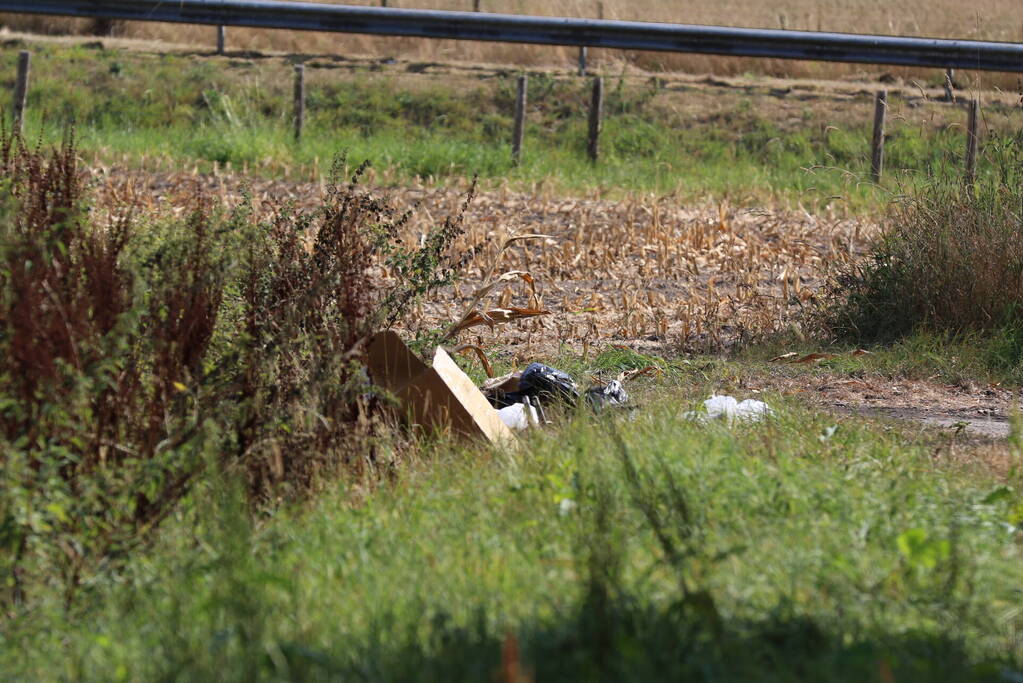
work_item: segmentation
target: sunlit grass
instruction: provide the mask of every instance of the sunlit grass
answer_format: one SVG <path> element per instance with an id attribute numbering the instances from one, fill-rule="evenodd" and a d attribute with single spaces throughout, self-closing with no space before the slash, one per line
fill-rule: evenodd
<path id="1" fill-rule="evenodd" d="M 1020 550 L 1010 525 L 1020 523 L 1020 494 L 977 469 L 935 467 L 926 445 L 872 429 L 861 420 L 813 414 L 768 395 L 780 415 L 769 423 L 736 428 L 700 427 L 679 418 L 687 403 L 666 396 L 628 420 L 579 418 L 529 439 L 514 453 L 440 443 L 393 483 L 371 492 L 349 481 L 313 505 L 249 526 L 227 483 L 210 481 L 152 548 L 121 574 L 100 580 L 71 614 L 55 601 L 8 623 L 0 667 L 20 677 L 90 679 L 217 678 L 221 680 L 361 678 L 367 680 L 481 680 L 500 669 L 502 643 L 512 636 L 521 643 L 521 665 L 541 680 L 686 678 L 699 672 L 712 678 L 864 680 L 884 667 L 913 680 L 971 680 L 1019 667 L 1021 653 L 1009 634 L 1019 625 Z M 666 553 L 665 537 L 679 555 L 673 562 Z M 676 395 L 663 382 L 658 393 Z"/>

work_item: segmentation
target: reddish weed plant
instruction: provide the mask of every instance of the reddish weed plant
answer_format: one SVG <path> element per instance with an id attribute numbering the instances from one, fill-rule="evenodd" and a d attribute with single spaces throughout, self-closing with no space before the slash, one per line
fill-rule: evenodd
<path id="1" fill-rule="evenodd" d="M 27 147 L 21 139 L 0 131 L 0 488 L 0 542 L 8 551 L 0 559 L 6 589 L 0 598 L 9 607 L 25 599 L 28 585 L 53 583 L 70 597 L 89 572 L 115 564 L 199 486 L 210 467 L 242 477 L 254 509 L 302 498 L 342 472 L 372 476 L 395 464 L 374 447 L 374 405 L 359 361 L 364 341 L 378 328 L 399 322 L 419 299 L 451 281 L 466 255 L 452 252 L 451 245 L 463 232 L 463 209 L 410 248 L 394 238 L 408 217 L 359 186 L 363 165 L 348 184 L 340 181 L 341 160 L 319 208 L 300 211 L 289 205 L 272 206 L 269 223 L 259 222 L 249 201 L 228 212 L 197 191 L 187 217 L 175 220 L 140 217 L 131 202 L 101 212 L 90 205 L 86 172 L 80 168 L 72 135 L 53 151 Z M 369 276 L 371 266 L 383 260 L 402 276 L 389 281 Z"/>

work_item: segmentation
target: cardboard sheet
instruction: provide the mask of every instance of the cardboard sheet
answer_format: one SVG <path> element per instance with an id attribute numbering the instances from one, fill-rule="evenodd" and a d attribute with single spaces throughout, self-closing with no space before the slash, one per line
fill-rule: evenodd
<path id="1" fill-rule="evenodd" d="M 388 330 L 376 334 L 368 346 L 367 365 L 371 380 L 397 397 L 402 414 L 413 423 L 433 431 L 450 431 L 459 435 L 474 438 L 482 437 L 494 443 L 514 440 L 514 435 L 472 381 L 440 346 L 436 350 L 431 368 L 413 353 L 395 332 Z"/>

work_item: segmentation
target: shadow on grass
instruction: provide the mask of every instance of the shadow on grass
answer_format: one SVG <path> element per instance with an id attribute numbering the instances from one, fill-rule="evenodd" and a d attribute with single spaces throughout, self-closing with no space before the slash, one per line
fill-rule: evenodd
<path id="1" fill-rule="evenodd" d="M 735 621 L 714 628 L 714 620 L 698 613 L 700 607 L 680 603 L 663 610 L 622 602 L 604 606 L 590 599 L 574 614 L 524 626 L 504 634 L 497 634 L 482 611 L 470 626 L 455 627 L 444 614 L 435 615 L 397 641 L 382 631 L 368 646 L 345 654 L 313 650 L 297 643 L 281 644 L 282 660 L 265 659 L 267 670 L 294 680 L 337 678 L 345 680 L 460 681 L 569 681 L 741 680 L 962 681 L 999 679 L 1014 668 L 1010 660 L 973 661 L 957 639 L 937 634 L 868 632 L 857 634 L 835 631 L 809 618 L 796 616 L 752 622 Z"/>

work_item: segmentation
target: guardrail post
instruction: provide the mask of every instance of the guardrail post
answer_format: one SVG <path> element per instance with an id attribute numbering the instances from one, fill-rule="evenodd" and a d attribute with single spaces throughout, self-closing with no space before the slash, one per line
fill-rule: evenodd
<path id="1" fill-rule="evenodd" d="M 872 144 L 871 167 L 871 176 L 872 182 L 876 183 L 880 181 L 883 172 L 886 117 L 887 109 L 887 90 L 882 90 L 876 94 Z"/>
<path id="2" fill-rule="evenodd" d="M 956 101 L 954 93 L 955 85 L 954 69 L 948 68 L 945 73 L 945 80 L 944 85 L 945 95 L 945 99 L 950 102 Z"/>
<path id="3" fill-rule="evenodd" d="M 17 64 L 17 74 L 14 95 L 13 118 L 13 131 L 19 134 L 23 131 L 23 122 L 26 106 L 31 56 L 30 52 L 26 51 L 20 51 Z"/>
<path id="4" fill-rule="evenodd" d="M 979 138 L 979 100 L 975 98 L 969 102 L 967 133 L 967 141 L 965 161 L 965 180 L 967 184 L 972 186 L 975 180 L 976 174 L 976 167 Z"/>
<path id="5" fill-rule="evenodd" d="M 603 108 L 603 81 L 601 77 L 595 77 L 593 85 L 590 110 L 589 113 L 589 127 L 588 156 L 592 162 L 596 162 L 599 157 L 599 137 L 601 128 Z"/>
<path id="6" fill-rule="evenodd" d="M 521 153 L 523 144 L 525 123 L 525 112 L 527 100 L 528 76 L 523 75 L 518 78 L 516 102 L 515 101 L 514 124 L 512 143 L 512 159 L 515 166 L 519 165 L 521 158 Z"/>
<path id="7" fill-rule="evenodd" d="M 579 76 L 583 77 L 587 75 L 588 46 L 580 46 L 578 56 L 578 70 Z M 604 19 L 604 6 L 603 2 L 597 2 L 597 10 L 598 18 L 602 20 Z"/>
<path id="8" fill-rule="evenodd" d="M 226 35 L 226 28 L 222 25 L 217 25 L 217 46 L 216 50 L 218 55 L 222 55 L 225 54 Z"/>
<path id="9" fill-rule="evenodd" d="M 304 77 L 305 69 L 304 64 L 298 64 L 293 68 L 295 69 L 294 88 L 294 136 L 296 141 L 300 141 L 303 130 L 305 114 L 305 86 Z"/>

